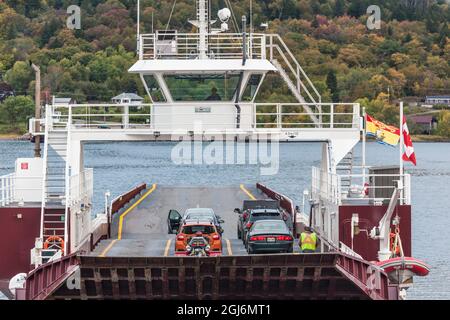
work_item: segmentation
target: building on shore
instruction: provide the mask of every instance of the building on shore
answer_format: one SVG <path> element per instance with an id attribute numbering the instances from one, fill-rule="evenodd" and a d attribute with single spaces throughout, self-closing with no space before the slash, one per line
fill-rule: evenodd
<path id="1" fill-rule="evenodd" d="M 113 103 L 122 104 L 126 104 L 139 105 L 143 103 L 144 99 L 144 98 L 141 97 L 134 93 L 123 93 L 111 99 Z"/>
<path id="2" fill-rule="evenodd" d="M 450 106 L 450 95 L 442 95 L 438 96 L 426 96 L 425 99 L 425 105 L 429 105 L 433 106 L 438 105 L 445 105 Z"/>

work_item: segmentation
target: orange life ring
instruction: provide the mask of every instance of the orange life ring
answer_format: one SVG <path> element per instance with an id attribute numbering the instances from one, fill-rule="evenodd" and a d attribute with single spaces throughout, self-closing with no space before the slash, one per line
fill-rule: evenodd
<path id="1" fill-rule="evenodd" d="M 64 253 L 64 241 L 62 237 L 54 235 L 56 236 L 49 236 L 44 243 L 43 247 L 45 248 L 43 249 L 48 249 L 50 245 L 51 242 L 59 242 L 62 253 Z"/>

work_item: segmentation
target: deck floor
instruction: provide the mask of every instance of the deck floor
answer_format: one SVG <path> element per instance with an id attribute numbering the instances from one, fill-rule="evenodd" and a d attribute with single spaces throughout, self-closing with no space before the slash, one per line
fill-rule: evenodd
<path id="1" fill-rule="evenodd" d="M 169 209 L 176 209 L 182 214 L 187 208 L 198 207 L 212 208 L 215 212 L 225 220 L 223 238 L 223 255 L 247 255 L 241 240 L 237 239 L 236 233 L 238 216 L 233 209 L 242 207 L 243 200 L 254 198 L 262 199 L 266 196 L 254 187 L 249 186 L 221 187 L 169 187 L 157 185 L 152 192 L 150 187 L 143 195 L 144 199 L 131 210 L 124 215 L 126 211 L 116 214 L 113 220 L 111 239 L 101 241 L 91 255 L 110 257 L 112 256 L 131 257 L 174 256 L 175 234 L 168 234 L 167 220 Z M 123 215 L 122 229 L 120 238 L 119 236 L 120 215 Z M 294 245 L 296 251 L 298 246 Z"/>

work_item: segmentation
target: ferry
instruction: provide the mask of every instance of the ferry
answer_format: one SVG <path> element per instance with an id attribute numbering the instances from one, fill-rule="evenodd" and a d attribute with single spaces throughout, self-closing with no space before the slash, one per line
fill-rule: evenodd
<path id="1" fill-rule="evenodd" d="M 391 300 L 405 299 L 407 289 L 413 285 L 413 276 L 427 276 L 430 267 L 412 256 L 411 176 L 398 166 L 374 167 L 366 164 L 364 112 L 358 103 L 337 103 L 323 102 L 320 94 L 279 34 L 256 33 L 244 18 L 237 20 L 231 7 L 221 9 L 213 20 L 209 0 L 196 0 L 196 20 L 189 20 L 196 32 L 186 33 L 165 29 L 149 34 L 140 33 L 138 12 L 137 61 L 128 71 L 140 77 L 151 103 L 89 104 L 53 103 L 45 106 L 41 116 L 30 120 L 30 132 L 38 143 L 43 140 L 43 151 L 34 158 L 17 158 L 14 173 L 0 177 L 0 288 L 9 298 L 18 300 L 105 299 L 352 299 Z M 267 184 L 216 186 L 177 186 L 135 181 L 136 187 L 113 197 L 105 191 L 104 209 L 93 212 L 94 170 L 84 166 L 84 147 L 87 142 L 186 141 L 190 142 L 221 141 L 250 143 L 313 142 L 321 145 L 321 165 L 312 169 L 312 182 L 303 195 L 303 204 L 299 204 Z M 292 252 L 249 254 L 235 232 L 239 216 L 235 209 L 242 208 L 244 200 L 270 200 L 274 200 L 290 222 L 295 245 Z M 224 220 L 221 254 L 201 257 L 176 255 L 175 250 L 176 235 L 168 232 L 168 221 L 171 210 L 184 210 L 195 207 L 210 208 Z M 254 102 L 268 74 L 280 76 L 295 99 L 295 103 Z M 298 247 L 298 237 L 305 227 L 311 227 L 318 236 L 318 249 L 312 253 L 301 253 Z M 354 150 L 361 145 L 363 150 L 362 163 L 355 163 Z"/>

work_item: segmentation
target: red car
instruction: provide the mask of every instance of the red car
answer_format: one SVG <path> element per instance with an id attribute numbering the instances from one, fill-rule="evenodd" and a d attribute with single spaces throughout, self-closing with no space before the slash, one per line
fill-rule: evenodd
<path id="1" fill-rule="evenodd" d="M 180 227 L 178 233 L 176 237 L 175 246 L 175 255 L 186 255 L 187 251 L 186 247 L 192 237 L 196 237 L 199 232 L 201 232 L 202 236 L 207 240 L 209 249 L 208 247 L 209 256 L 216 256 L 222 254 L 222 241 L 221 236 L 213 222 L 209 220 L 186 220 Z"/>

